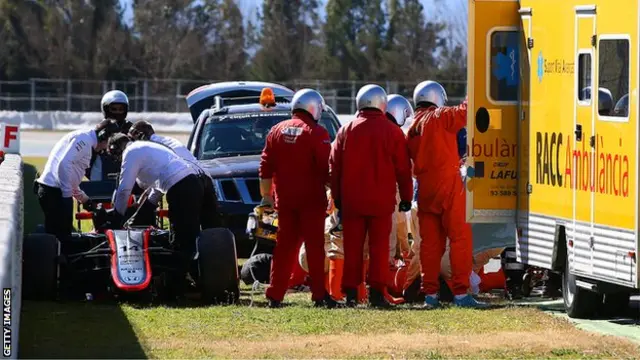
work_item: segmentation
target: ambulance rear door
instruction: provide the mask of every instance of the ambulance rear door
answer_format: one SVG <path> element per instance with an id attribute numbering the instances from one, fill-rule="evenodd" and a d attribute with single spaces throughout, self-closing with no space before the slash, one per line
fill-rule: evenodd
<path id="1" fill-rule="evenodd" d="M 519 94 L 520 86 L 520 64 L 522 55 L 520 49 L 523 44 L 518 0 L 469 0 L 468 112 L 467 125 L 467 162 L 468 168 L 466 181 L 467 209 L 467 221 L 473 223 L 515 223 L 518 189 L 518 125 L 520 110 Z"/>

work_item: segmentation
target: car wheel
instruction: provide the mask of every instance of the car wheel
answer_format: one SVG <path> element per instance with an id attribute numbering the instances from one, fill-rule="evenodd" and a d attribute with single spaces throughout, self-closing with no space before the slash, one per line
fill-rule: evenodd
<path id="1" fill-rule="evenodd" d="M 581 288 L 576 285 L 576 279 L 575 275 L 571 274 L 569 268 L 569 261 L 567 256 L 564 270 L 562 274 L 562 289 L 565 309 L 568 316 L 572 318 L 591 318 L 596 312 L 602 300 L 602 296 L 600 294 Z"/>
<path id="2" fill-rule="evenodd" d="M 198 284 L 202 294 L 202 299 L 207 303 L 223 303 L 232 304 L 238 302 L 240 293 L 239 288 L 239 279 L 235 241 L 235 237 L 231 231 L 225 228 L 214 228 L 202 231 L 197 243 L 198 251 L 198 265 L 199 273 Z"/>
<path id="3" fill-rule="evenodd" d="M 25 237 L 23 245 L 23 257 L 22 294 L 26 300 L 55 300 L 57 293 L 58 269 L 58 260 L 59 250 L 58 241 L 55 235 L 39 233 L 37 234 L 30 234 Z"/>

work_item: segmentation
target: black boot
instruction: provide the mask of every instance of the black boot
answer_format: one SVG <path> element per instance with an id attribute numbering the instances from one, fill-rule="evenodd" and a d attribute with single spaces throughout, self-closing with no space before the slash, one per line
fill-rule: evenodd
<path id="1" fill-rule="evenodd" d="M 339 304 L 339 302 L 334 299 L 327 293 L 326 293 L 324 298 L 322 300 L 318 300 L 314 301 L 314 307 L 318 308 L 321 307 L 325 307 L 329 309 L 331 309 L 336 308 Z"/>
<path id="2" fill-rule="evenodd" d="M 394 305 L 393 305 L 387 301 L 385 297 L 383 292 L 377 289 L 372 288 L 370 289 L 369 298 L 369 303 L 371 307 L 382 309 L 389 309 L 394 307 Z"/>
<path id="3" fill-rule="evenodd" d="M 268 302 L 268 307 L 271 308 L 281 308 L 282 306 L 282 305 L 281 301 L 274 300 L 270 298 L 267 298 Z"/>
<path id="4" fill-rule="evenodd" d="M 346 298 L 346 302 L 345 305 L 352 308 L 357 307 L 357 289 L 345 289 Z"/>

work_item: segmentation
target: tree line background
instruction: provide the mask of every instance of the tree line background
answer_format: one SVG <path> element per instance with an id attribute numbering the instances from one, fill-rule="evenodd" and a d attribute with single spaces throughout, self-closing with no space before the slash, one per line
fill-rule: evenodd
<path id="1" fill-rule="evenodd" d="M 416 82 L 423 79 L 462 80 L 466 77 L 466 32 L 457 23 L 466 22 L 466 14 L 448 15 L 449 24 L 436 15 L 450 3 L 463 0 L 435 0 L 434 9 L 424 9 L 420 0 L 329 0 L 324 4 L 317 0 L 252 0 L 248 5 L 256 8 L 249 17 L 243 15 L 242 6 L 247 6 L 247 1 L 231 0 L 132 0 L 132 19 L 125 21 L 125 11 L 118 0 L 0 0 L 0 80 L 25 80 L 33 78 L 83 79 L 120 81 L 135 78 L 158 79 L 260 80 L 282 82 L 303 79 Z M 464 93 L 464 83 L 451 91 Z"/>

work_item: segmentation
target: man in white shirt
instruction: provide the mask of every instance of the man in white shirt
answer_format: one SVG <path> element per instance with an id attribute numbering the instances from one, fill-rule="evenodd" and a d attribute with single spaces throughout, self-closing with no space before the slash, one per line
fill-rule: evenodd
<path id="1" fill-rule="evenodd" d="M 152 184 L 157 190 L 166 195 L 173 240 L 183 254 L 183 274 L 187 273 L 190 262 L 196 250 L 195 243 L 200 231 L 200 225 L 201 211 L 204 192 L 201 181 L 197 177 L 198 172 L 194 165 L 182 159 L 171 150 L 162 145 L 147 141 L 139 141 L 133 142 L 127 135 L 119 133 L 109 138 L 108 151 L 116 159 L 121 160 L 120 179 L 116 192 L 113 210 L 109 211 L 112 224 L 117 227 L 123 223 L 129 197 L 136 182 L 143 184 Z"/>
<path id="2" fill-rule="evenodd" d="M 90 162 L 92 155 L 92 151 L 103 152 L 107 147 L 109 137 L 120 129 L 114 121 L 105 119 L 93 129 L 82 129 L 71 132 L 58 141 L 52 150 L 46 164 L 43 172 L 33 185 L 45 218 L 45 231 L 56 236 L 61 241 L 67 240 L 71 236 L 73 217 L 73 202 L 74 198 L 86 208 L 90 207 L 89 198 L 79 187 L 86 170 L 90 167 Z"/>
<path id="3" fill-rule="evenodd" d="M 202 229 L 212 228 L 220 226 L 220 222 L 217 203 L 212 179 L 200 165 L 195 157 L 180 141 L 174 138 L 156 134 L 151 124 L 143 120 L 135 122 L 129 131 L 129 137 L 135 140 L 146 140 L 166 146 L 176 153 L 178 156 L 187 161 L 195 167 L 198 172 L 198 176 L 204 188 L 204 197 L 202 202 L 201 223 Z M 152 189 L 147 201 L 157 206 L 161 193 Z"/>

